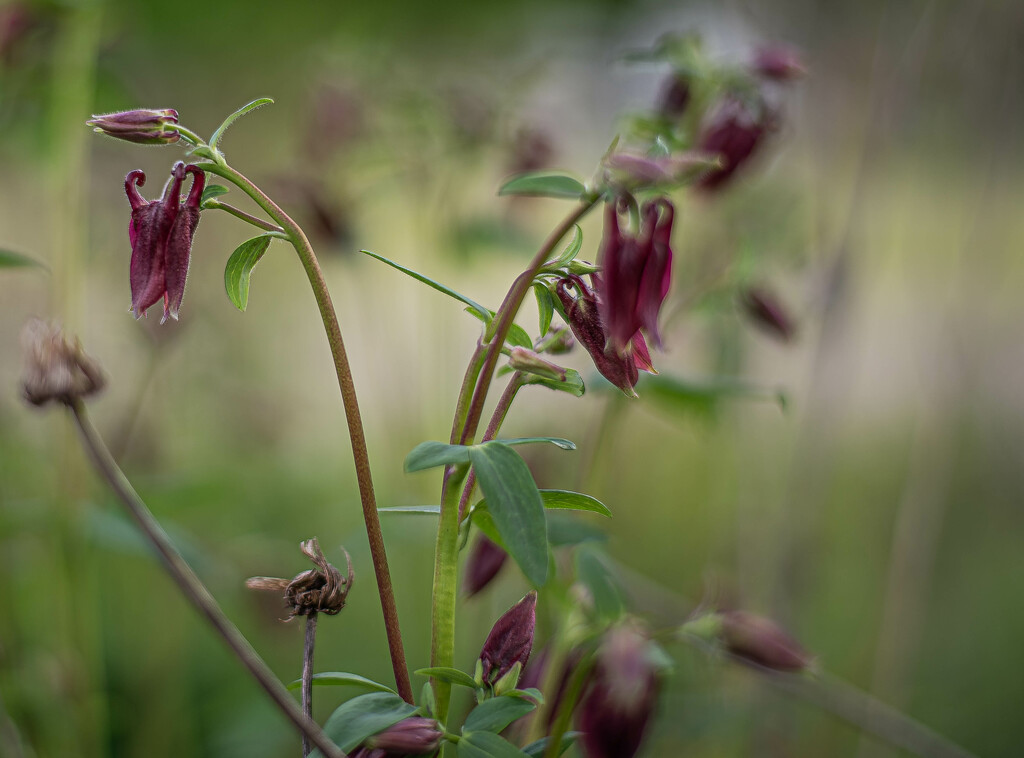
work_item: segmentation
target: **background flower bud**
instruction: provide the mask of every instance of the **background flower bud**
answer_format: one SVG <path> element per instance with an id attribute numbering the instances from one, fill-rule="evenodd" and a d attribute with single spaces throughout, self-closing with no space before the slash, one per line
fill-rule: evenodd
<path id="1" fill-rule="evenodd" d="M 166 128 L 170 125 L 179 123 L 177 111 L 173 109 L 154 110 L 150 109 L 138 109 L 103 115 L 95 115 L 86 124 L 93 127 L 95 132 L 138 144 L 170 144 L 178 141 L 181 137 L 176 130 Z"/>
<path id="2" fill-rule="evenodd" d="M 773 294 L 760 287 L 749 287 L 741 293 L 741 301 L 744 311 L 754 324 L 784 341 L 791 341 L 796 331 L 794 323 L 781 303 Z"/>
<path id="3" fill-rule="evenodd" d="M 558 381 L 566 381 L 566 369 L 544 359 L 532 350 L 518 346 L 511 349 L 509 364 L 514 369 Z"/>
<path id="4" fill-rule="evenodd" d="M 811 657 L 802 647 L 775 622 L 768 618 L 744 611 L 734 610 L 721 613 L 721 636 L 726 649 L 734 655 L 759 665 L 781 671 L 797 671 L 805 669 L 811 663 Z"/>
<path id="5" fill-rule="evenodd" d="M 507 553 L 497 544 L 482 534 L 474 545 L 466 566 L 464 585 L 466 596 L 473 596 L 482 590 L 497 576 L 507 559 Z"/>
<path id="6" fill-rule="evenodd" d="M 807 73 L 799 52 L 793 48 L 781 45 L 760 48 L 755 55 L 752 66 L 755 72 L 765 78 L 782 82 L 788 81 L 802 77 Z"/>
<path id="7" fill-rule="evenodd" d="M 404 719 L 380 733 L 368 738 L 365 743 L 368 748 L 382 750 L 389 754 L 400 755 L 424 755 L 434 753 L 439 747 L 444 735 L 437 721 L 433 719 L 415 716 Z"/>
<path id="8" fill-rule="evenodd" d="M 495 623 L 485 641 L 480 656 L 483 684 L 493 685 L 513 668 L 516 662 L 525 667 L 532 649 L 536 619 L 535 613 L 537 593 L 532 591 L 502 616 Z"/>

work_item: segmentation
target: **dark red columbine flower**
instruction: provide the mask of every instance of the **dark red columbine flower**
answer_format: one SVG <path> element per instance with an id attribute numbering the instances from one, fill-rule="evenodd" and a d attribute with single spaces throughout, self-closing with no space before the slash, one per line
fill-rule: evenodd
<path id="1" fill-rule="evenodd" d="M 535 614 L 537 595 L 536 591 L 532 591 L 497 620 L 485 641 L 480 656 L 480 668 L 484 684 L 493 686 L 507 674 L 518 664 L 524 668 L 532 650 L 536 620 Z"/>
<path id="2" fill-rule="evenodd" d="M 708 172 L 695 185 L 703 190 L 715 190 L 728 182 L 742 165 L 746 163 L 761 143 L 766 134 L 773 128 L 773 116 L 764 103 L 749 104 L 735 96 L 727 96 L 712 113 L 698 140 L 698 150 L 719 155 L 723 163 L 722 167 Z"/>
<path id="3" fill-rule="evenodd" d="M 558 281 L 555 289 L 566 313 L 569 325 L 578 342 L 587 350 L 599 372 L 628 396 L 637 397 L 633 389 L 638 379 L 638 369 L 653 372 L 648 349 L 641 333 L 637 332 L 629 344 L 627 352 L 623 355 L 610 348 L 610 341 L 601 317 L 597 295 L 580 276 L 571 275 Z M 576 289 L 577 295 L 573 295 L 569 289 Z M 599 283 L 598 277 L 592 277 Z"/>
<path id="4" fill-rule="evenodd" d="M 577 725 L 582 733 L 581 742 L 586 758 L 631 758 L 638 751 L 647 726 L 654 711 L 659 688 L 658 670 L 652 659 L 649 641 L 635 622 L 629 621 L 608 630 L 598 651 L 589 689 L 580 704 L 577 714 Z"/>
<path id="5" fill-rule="evenodd" d="M 630 345 L 640 328 L 659 347 L 661 342 L 657 321 L 659 312 L 670 286 L 672 257 L 670 242 L 675 207 L 666 199 L 660 198 L 644 204 L 640 211 L 641 227 L 637 236 L 627 236 L 621 232 L 618 221 L 618 202 L 606 203 L 605 227 L 598 262 L 603 267 L 598 287 L 601 316 L 607 330 L 610 347 L 623 356 L 630 351 Z"/>
<path id="6" fill-rule="evenodd" d="M 164 298 L 164 311 L 161 324 L 169 317 L 177 318 L 185 287 L 193 236 L 199 221 L 201 197 L 205 186 L 205 174 L 198 167 L 178 161 L 174 166 L 161 199 L 146 202 L 137 189 L 145 184 L 145 174 L 140 170 L 130 171 L 125 180 L 125 190 L 132 207 L 129 234 L 132 250 L 130 277 L 132 296 L 132 311 L 137 319 L 151 306 Z M 186 173 L 193 174 L 193 182 L 187 198 L 183 204 L 179 196 Z"/>

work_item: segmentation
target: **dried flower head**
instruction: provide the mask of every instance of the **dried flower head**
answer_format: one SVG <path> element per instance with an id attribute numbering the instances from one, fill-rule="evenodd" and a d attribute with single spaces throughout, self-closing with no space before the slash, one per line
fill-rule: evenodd
<path id="1" fill-rule="evenodd" d="M 52 401 L 67 403 L 92 395 L 102 390 L 105 384 L 105 378 L 98 364 L 84 352 L 78 338 L 68 338 L 58 326 L 33 318 L 25 326 L 22 333 L 22 341 L 25 357 L 24 372 L 22 382 L 24 396 L 29 403 L 40 406 Z"/>
<path id="2" fill-rule="evenodd" d="M 354 579 L 354 575 L 350 556 L 344 550 L 348 567 L 347 577 L 343 577 L 338 569 L 327 561 L 315 537 L 300 544 L 300 550 L 318 567 L 300 573 L 290 580 L 272 577 L 252 577 L 245 583 L 249 588 L 254 589 L 283 592 L 285 601 L 291 611 L 289 617 L 306 616 L 316 613 L 337 614 L 343 609 Z"/>

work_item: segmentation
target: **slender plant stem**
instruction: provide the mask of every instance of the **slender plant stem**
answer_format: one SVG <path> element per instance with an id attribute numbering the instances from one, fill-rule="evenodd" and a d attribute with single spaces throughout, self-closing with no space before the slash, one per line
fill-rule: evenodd
<path id="1" fill-rule="evenodd" d="M 325 755 L 334 758 L 344 758 L 344 753 L 331 741 L 317 724 L 305 716 L 290 694 L 247 640 L 225 614 L 209 591 L 176 549 L 160 525 L 117 465 L 103 441 L 89 419 L 84 404 L 78 400 L 68 404 L 81 432 L 83 442 L 94 465 L 126 508 L 146 538 L 156 550 L 168 572 L 186 598 L 197 608 L 280 709 L 304 735 L 308 737 Z"/>
<path id="2" fill-rule="evenodd" d="M 500 428 L 519 390 L 524 385 L 521 372 L 515 372 L 500 397 L 481 441 L 483 442 L 495 439 Z M 470 471 L 459 502 L 459 523 L 464 519 L 476 480 L 475 471 Z"/>
<path id="3" fill-rule="evenodd" d="M 213 162 L 201 162 L 197 167 L 232 182 L 252 198 L 285 232 L 299 257 L 314 293 L 329 342 L 345 410 L 365 523 L 384 619 L 390 654 L 398 694 L 408 702 L 413 703 L 413 694 L 405 657 L 393 588 L 374 493 L 367 447 L 353 379 L 339 324 L 326 282 L 313 249 L 301 228 L 278 206 L 250 180 L 233 168 Z"/>
<path id="4" fill-rule="evenodd" d="M 301 691 L 303 713 L 311 722 L 313 718 L 312 711 L 313 671 L 315 641 L 318 615 L 316 611 L 312 611 L 307 615 L 306 620 Z M 302 734 L 302 746 L 304 758 L 308 757 L 312 749 L 308 735 Z"/>
<path id="5" fill-rule="evenodd" d="M 599 201 L 600 195 L 590 194 L 554 229 L 538 251 L 527 269 L 516 279 L 487 330 L 488 344 L 483 366 L 478 379 L 460 438 L 461 444 L 469 444 L 475 436 L 486 398 L 501 349 L 522 303 L 535 277 L 560 241 Z"/>
<path id="6" fill-rule="evenodd" d="M 560 754 L 561 743 L 569 727 L 572 714 L 587 682 L 592 664 L 578 666 L 571 674 L 571 680 L 559 705 L 556 717 L 553 722 L 544 758 L 557 758 Z"/>
<path id="7" fill-rule="evenodd" d="M 208 200 L 204 205 L 204 209 L 209 209 L 222 210 L 250 224 L 266 231 L 277 232 L 284 234 L 284 230 L 277 225 L 259 218 L 229 204 L 214 200 Z"/>

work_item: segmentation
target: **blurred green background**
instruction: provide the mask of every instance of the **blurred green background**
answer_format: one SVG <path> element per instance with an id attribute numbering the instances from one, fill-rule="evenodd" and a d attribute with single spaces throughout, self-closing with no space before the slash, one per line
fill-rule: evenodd
<path id="1" fill-rule="evenodd" d="M 277 243 L 255 272 L 247 313 L 238 313 L 223 292 L 223 263 L 249 231 L 227 215 L 203 214 L 180 324 L 129 317 L 126 172 L 143 167 L 154 197 L 179 149 L 137 147 L 94 136 L 81 124 L 92 113 L 142 106 L 178 108 L 182 123 L 207 135 L 229 111 L 260 95 L 277 102 L 236 124 L 223 143 L 228 158 L 310 227 L 335 298 L 355 372 L 381 506 L 436 502 L 437 474 L 403 475 L 402 458 L 418 441 L 447 437 L 454 399 L 479 326 L 454 303 L 356 252 L 365 247 L 429 274 L 492 307 L 564 210 L 558 201 L 495 198 L 503 177 L 533 161 L 589 178 L 625 112 L 651 107 L 666 69 L 622 64 L 622 55 L 670 30 L 697 30 L 720 59 L 743 61 L 760 41 L 786 41 L 802 49 L 811 74 L 784 96 L 784 126 L 731 191 L 707 198 L 679 192 L 676 280 L 661 371 L 693 382 L 722 374 L 788 393 L 788 409 L 747 397 L 668 406 L 650 395 L 630 404 L 600 388 L 579 348 L 568 358 L 592 386 L 582 400 L 529 388 L 508 418 L 506 435 L 566 435 L 581 449 L 530 458 L 540 486 L 586 489 L 615 511 L 607 549 L 626 567 L 631 597 L 656 628 L 678 623 L 701 598 L 734 603 L 780 619 L 832 671 L 985 756 L 1018 756 L 1024 746 L 1024 652 L 1022 316 L 1024 5 L 1014 0 L 972 2 L 469 3 L 63 2 L 0 7 L 0 246 L 45 260 L 50 271 L 0 269 L 0 753 L 31 756 L 295 756 L 298 739 L 173 588 L 86 465 L 65 415 L 30 411 L 19 398 L 19 331 L 29 315 L 61 319 L 107 368 L 109 389 L 91 405 L 94 418 L 135 485 L 240 627 L 286 682 L 298 676 L 303 632 L 274 601 L 243 589 L 251 574 L 290 576 L 305 568 L 297 543 L 316 534 L 335 563 L 348 548 L 358 575 L 345 612 L 321 622 L 316 668 L 391 677 L 340 402 L 316 308 L 294 255 Z M 751 673 L 672 647 L 678 662 L 645 756 L 863 756 L 891 754 L 825 713 L 762 688 Z M 384 521 L 411 665 L 427 665 L 433 540 L 429 518 Z M 770 282 L 799 320 L 798 340 L 785 346 L 750 328 L 728 288 L 746 281 Z M 471 667 L 490 623 L 526 589 L 511 567 L 460 613 L 459 663 Z M 323 719 L 348 693 L 320 689 L 316 713 Z M 595 258 L 600 219 L 588 219 L 582 258 Z M 10 32 L 12 7 L 30 19 Z"/>

